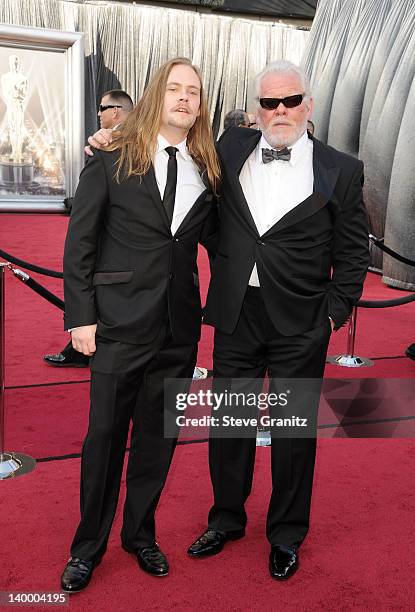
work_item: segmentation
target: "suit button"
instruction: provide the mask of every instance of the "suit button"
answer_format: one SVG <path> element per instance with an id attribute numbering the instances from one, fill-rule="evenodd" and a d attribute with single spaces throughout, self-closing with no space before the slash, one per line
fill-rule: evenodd
<path id="1" fill-rule="evenodd" d="M 257 244 L 263 246 L 267 245 L 266 244 L 266 243 L 260 240 L 257 240 Z"/>
<path id="2" fill-rule="evenodd" d="M 169 274 L 169 280 L 171 281 L 173 278 L 173 274 Z"/>
<path id="3" fill-rule="evenodd" d="M 179 242 L 179 239 L 178 238 L 174 238 L 175 243 L 176 242 Z"/>

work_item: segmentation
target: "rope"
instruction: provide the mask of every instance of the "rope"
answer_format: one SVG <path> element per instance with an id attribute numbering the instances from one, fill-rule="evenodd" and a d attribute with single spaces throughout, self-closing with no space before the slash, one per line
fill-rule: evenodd
<path id="1" fill-rule="evenodd" d="M 369 234 L 369 238 L 373 244 L 386 253 L 395 259 L 407 265 L 415 267 L 415 261 L 407 258 L 397 253 L 388 247 L 383 244 L 383 240 L 378 239 L 375 235 Z"/>
<path id="2" fill-rule="evenodd" d="M 388 300 L 371 301 L 367 300 L 360 300 L 356 305 L 360 307 L 369 308 L 384 308 L 398 306 L 404 304 L 409 303 L 415 300 L 415 294 L 406 296 L 399 298 Z"/>
<path id="3" fill-rule="evenodd" d="M 64 311 L 64 303 L 63 301 L 24 272 L 18 269 L 14 269 L 10 265 L 9 268 L 14 275 L 18 279 L 29 287 L 39 295 L 45 299 L 49 302 Z"/>
<path id="4" fill-rule="evenodd" d="M 63 278 L 63 273 L 52 270 L 34 265 L 27 262 L 23 260 L 18 259 L 4 251 L 0 249 L 0 256 L 6 260 L 16 265 L 18 265 L 24 268 L 43 275 L 58 278 Z"/>

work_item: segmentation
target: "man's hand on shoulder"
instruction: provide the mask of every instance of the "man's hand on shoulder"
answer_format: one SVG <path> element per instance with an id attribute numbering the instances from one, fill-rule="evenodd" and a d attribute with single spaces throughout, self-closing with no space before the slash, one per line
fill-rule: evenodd
<path id="1" fill-rule="evenodd" d="M 75 350 L 85 355 L 90 356 L 94 354 L 96 350 L 95 338 L 97 326 L 96 323 L 92 325 L 80 326 L 73 329 L 71 332 L 72 345 Z"/>
<path id="2" fill-rule="evenodd" d="M 84 150 L 85 154 L 89 156 L 93 156 L 93 153 L 90 147 L 91 146 L 97 149 L 101 149 L 102 147 L 107 145 L 112 142 L 112 129 L 106 129 L 102 128 L 91 136 L 88 137 L 88 142 L 90 146 L 85 146 Z"/>

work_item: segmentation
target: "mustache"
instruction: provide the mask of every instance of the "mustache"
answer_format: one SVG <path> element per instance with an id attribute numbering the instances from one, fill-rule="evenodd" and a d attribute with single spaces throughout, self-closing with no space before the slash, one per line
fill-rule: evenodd
<path id="1" fill-rule="evenodd" d="M 291 122 L 287 121 L 283 121 L 275 119 L 274 120 L 270 120 L 272 121 L 267 125 L 270 126 L 283 125 L 287 125 L 291 126 L 293 125 Z"/>
<path id="2" fill-rule="evenodd" d="M 174 112 L 174 111 L 183 110 L 188 113 L 190 113 L 190 110 L 188 106 L 184 105 L 179 105 L 175 107 L 171 110 Z"/>

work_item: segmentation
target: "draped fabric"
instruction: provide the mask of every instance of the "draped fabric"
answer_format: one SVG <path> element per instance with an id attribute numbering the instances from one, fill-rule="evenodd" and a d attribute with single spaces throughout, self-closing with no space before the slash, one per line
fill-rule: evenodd
<path id="1" fill-rule="evenodd" d="M 228 12 L 266 15 L 276 17 L 284 17 L 288 16 L 306 19 L 313 19 L 316 10 L 317 0 L 248 0 L 216 0 L 169 0 L 169 2 L 185 3 L 194 6 L 208 7 L 213 11 L 220 10 Z M 132 0 L 117 0 L 123 2 L 128 2 Z M 163 0 L 154 0 L 157 2 L 163 2 Z"/>
<path id="2" fill-rule="evenodd" d="M 364 193 L 372 232 L 379 237 L 384 237 L 386 244 L 409 259 L 415 260 L 415 160 L 413 141 L 415 129 L 415 4 L 412 0 L 320 0 L 304 55 L 302 64 L 310 76 L 315 105 L 314 118 L 317 137 L 339 149 L 362 159 L 365 165 L 365 180 Z M 371 256 L 372 267 L 383 271 L 383 282 L 405 289 L 415 290 L 415 268 L 396 261 L 374 247 Z"/>
<path id="3" fill-rule="evenodd" d="M 216 135 L 221 130 L 226 113 L 236 108 L 251 109 L 252 77 L 270 61 L 283 58 L 299 63 L 309 34 L 308 30 L 275 23 L 208 14 L 184 10 L 96 1 L 44 0 L 0 0 L 0 22 L 6 24 L 32 26 L 70 31 L 82 31 L 85 35 L 85 72 L 86 80 L 85 97 L 85 128 L 87 135 L 97 130 L 96 108 L 101 96 L 106 90 L 117 88 L 125 89 L 136 102 L 140 98 L 149 79 L 158 67 L 167 60 L 177 56 L 188 57 L 201 68 L 208 97 L 210 114 Z"/>

